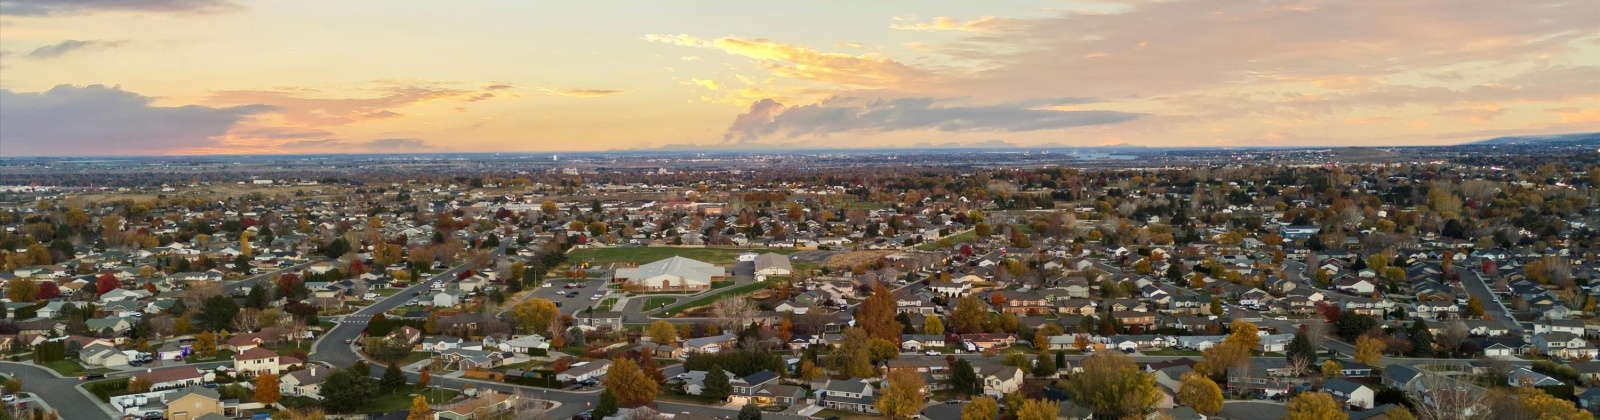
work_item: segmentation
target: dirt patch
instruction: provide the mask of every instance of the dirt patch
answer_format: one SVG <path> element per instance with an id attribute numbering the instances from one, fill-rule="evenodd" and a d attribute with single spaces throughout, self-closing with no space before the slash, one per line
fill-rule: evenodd
<path id="1" fill-rule="evenodd" d="M 897 252 L 892 250 L 870 250 L 866 251 L 853 251 L 835 254 L 828 257 L 824 267 L 837 268 L 849 268 L 864 264 L 872 263 Z"/>

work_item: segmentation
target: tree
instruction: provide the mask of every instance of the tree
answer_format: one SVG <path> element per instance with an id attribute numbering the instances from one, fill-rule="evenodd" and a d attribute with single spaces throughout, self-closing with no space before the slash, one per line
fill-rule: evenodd
<path id="1" fill-rule="evenodd" d="M 632 359 L 620 358 L 614 361 L 603 383 L 606 388 L 611 390 L 616 394 L 620 405 L 627 407 L 638 407 L 649 403 L 654 400 L 659 390 L 659 384 L 650 379 Z"/>
<path id="2" fill-rule="evenodd" d="M 351 412 L 366 404 L 369 398 L 376 393 L 378 387 L 377 380 L 364 373 L 359 373 L 352 369 L 335 369 L 325 380 L 321 389 L 322 407 L 333 412 Z"/>
<path id="3" fill-rule="evenodd" d="M 730 383 L 731 379 L 723 369 L 719 368 L 712 368 L 706 375 L 703 381 L 704 387 L 702 391 L 702 396 L 717 402 L 725 401 L 732 394 L 732 388 Z"/>
<path id="4" fill-rule="evenodd" d="M 1296 334 L 1289 344 L 1286 349 L 1288 366 L 1295 367 L 1299 370 L 1303 370 L 1308 368 L 1316 363 L 1316 350 L 1311 344 L 1304 331 Z"/>
<path id="5" fill-rule="evenodd" d="M 1066 387 L 1085 407 L 1112 418 L 1143 417 L 1161 400 L 1162 393 L 1158 390 L 1154 376 L 1144 372 L 1127 356 L 1119 352 L 1101 352 L 1082 360 L 1082 372 L 1074 375 Z M 1051 419 L 1056 412 L 1051 411 Z"/>
<path id="6" fill-rule="evenodd" d="M 97 295 L 103 295 L 114 289 L 120 288 L 121 282 L 112 273 L 106 272 L 97 277 L 96 286 Z"/>
<path id="7" fill-rule="evenodd" d="M 952 325 L 957 333 L 965 334 L 987 332 L 990 308 L 975 296 L 965 296 L 957 299 L 956 305 L 950 316 Z"/>
<path id="8" fill-rule="evenodd" d="M 1016 410 L 1015 417 L 1016 420 L 1052 420 L 1056 419 L 1059 413 L 1059 402 L 1038 399 L 1025 399 Z"/>
<path id="9" fill-rule="evenodd" d="M 1287 419 L 1292 420 L 1345 420 L 1349 418 L 1338 402 L 1333 399 L 1331 395 L 1321 392 L 1305 392 L 1291 399 L 1287 404 L 1288 414 Z"/>
<path id="10" fill-rule="evenodd" d="M 1333 359 L 1330 359 L 1323 362 L 1320 369 L 1322 375 L 1326 378 L 1335 378 L 1342 377 L 1342 365 L 1337 361 Z"/>
<path id="11" fill-rule="evenodd" d="M 1434 339 L 1432 333 L 1422 321 L 1415 321 L 1408 326 L 1407 336 L 1412 345 L 1412 355 L 1418 357 L 1431 357 L 1434 353 Z"/>
<path id="12" fill-rule="evenodd" d="M 419 376 L 418 385 L 422 387 L 427 387 L 431 381 L 431 372 L 428 367 L 424 366 L 419 372 Z"/>
<path id="13" fill-rule="evenodd" d="M 592 418 L 602 418 L 615 415 L 619 410 L 619 403 L 617 397 L 610 389 L 602 390 L 599 401 L 596 405 L 593 414 Z"/>
<path id="14" fill-rule="evenodd" d="M 1179 389 L 1177 393 L 1178 401 L 1185 405 L 1191 406 L 1198 412 L 1202 414 L 1211 415 L 1218 413 L 1222 409 L 1223 397 L 1219 386 L 1213 381 L 1207 377 L 1190 371 L 1181 376 Z"/>
<path id="15" fill-rule="evenodd" d="M 149 392 L 152 385 L 151 380 L 138 376 L 134 376 L 129 379 L 127 383 L 127 390 L 131 393 L 144 393 Z M 8 392 L 14 393 L 15 391 L 8 390 Z"/>
<path id="16" fill-rule="evenodd" d="M 656 320 L 649 325 L 646 330 L 646 334 L 651 340 L 654 343 L 665 345 L 673 344 L 677 342 L 677 328 L 668 322 L 663 320 Z"/>
<path id="17" fill-rule="evenodd" d="M 1238 343 L 1230 343 L 1225 341 L 1202 351 L 1202 361 L 1194 366 L 1194 370 L 1204 375 L 1214 378 L 1223 377 L 1227 369 L 1243 365 L 1250 360 L 1250 351 Z"/>
<path id="18" fill-rule="evenodd" d="M 256 376 L 254 382 L 255 390 L 253 394 L 253 400 L 265 404 L 270 405 L 274 404 L 281 399 L 278 374 L 270 372 L 265 372 Z"/>
<path id="19" fill-rule="evenodd" d="M 1006 352 L 1001 364 L 1005 366 L 1015 367 L 1021 369 L 1025 372 L 1029 371 L 1032 367 L 1032 363 L 1022 351 L 1018 350 L 1015 350 Z"/>
<path id="20" fill-rule="evenodd" d="M 854 314 L 857 327 L 865 330 L 870 337 L 887 340 L 896 343 L 900 341 L 902 326 L 896 321 L 897 305 L 892 293 L 880 282 L 872 288 L 872 294 L 857 307 Z"/>
<path id="21" fill-rule="evenodd" d="M 952 388 L 958 396 L 962 396 L 977 395 L 981 394 L 980 385 L 980 381 L 972 365 L 965 359 L 957 359 L 953 367 L 950 380 Z"/>
<path id="22" fill-rule="evenodd" d="M 762 412 L 759 407 L 758 407 L 752 403 L 748 403 L 742 407 L 738 414 L 738 420 L 761 420 L 762 416 Z"/>
<path id="23" fill-rule="evenodd" d="M 511 309 L 511 318 L 525 331 L 546 334 L 556 334 L 553 329 L 560 314 L 559 309 L 550 300 L 539 298 L 531 298 L 518 304 Z"/>
<path id="24" fill-rule="evenodd" d="M 1404 406 L 1396 406 L 1385 412 L 1388 420 L 1417 420 L 1416 416 Z"/>
<path id="25" fill-rule="evenodd" d="M 405 388 L 407 384 L 405 375 L 401 370 L 396 363 L 389 363 L 380 381 L 380 385 L 383 390 L 387 392 L 394 392 Z"/>
<path id="26" fill-rule="evenodd" d="M 432 411 L 426 399 L 423 395 L 418 395 L 413 398 L 412 404 L 407 416 L 407 420 L 433 420 Z"/>
<path id="27" fill-rule="evenodd" d="M 1381 362 L 1382 355 L 1385 350 L 1386 344 L 1382 339 L 1368 335 L 1364 335 L 1356 339 L 1354 360 L 1359 363 L 1376 366 Z"/>
<path id="28" fill-rule="evenodd" d="M 911 369 L 898 369 L 891 372 L 888 376 L 888 384 L 882 391 L 875 405 L 883 415 L 895 419 L 909 419 L 914 417 L 923 406 L 924 397 L 923 392 L 926 384 L 921 373 Z"/>
<path id="29" fill-rule="evenodd" d="M 1252 351 L 1260 347 L 1259 328 L 1253 323 L 1242 320 L 1235 320 L 1230 325 L 1230 334 L 1224 339 L 1224 343 L 1236 343 L 1240 345 L 1245 349 Z"/>
<path id="30" fill-rule="evenodd" d="M 218 340 L 216 335 L 210 331 L 204 331 L 196 336 L 192 347 L 195 352 L 201 355 L 207 356 L 214 355 L 217 351 Z"/>
<path id="31" fill-rule="evenodd" d="M 942 320 L 936 315 L 926 315 L 923 330 L 923 334 L 934 335 L 943 335 L 945 331 Z"/>
<path id="32" fill-rule="evenodd" d="M 1353 340 L 1377 327 L 1379 323 L 1376 319 L 1370 316 L 1347 310 L 1342 313 L 1336 323 L 1336 331 L 1338 335 L 1346 341 Z"/>
<path id="33" fill-rule="evenodd" d="M 833 366 L 843 375 L 854 378 L 865 378 L 875 376 L 872 361 L 872 339 L 863 331 L 859 328 L 849 328 L 844 331 L 840 345 L 833 355 Z"/>
<path id="34" fill-rule="evenodd" d="M 998 403 L 994 398 L 988 397 L 979 397 L 971 400 L 968 405 L 962 408 L 961 415 L 961 420 L 995 420 L 999 409 Z"/>
<path id="35" fill-rule="evenodd" d="M 1465 310 L 1468 317 L 1479 318 L 1483 318 L 1485 314 L 1482 302 L 1477 297 L 1473 296 L 1474 297 L 1469 297 L 1467 305 Z"/>
<path id="36" fill-rule="evenodd" d="M 207 298 L 203 301 L 203 305 L 200 311 L 194 315 L 194 320 L 201 329 L 212 331 L 221 331 L 229 329 L 233 324 L 234 320 L 240 309 L 233 299 L 225 295 L 216 295 Z"/>
<path id="37" fill-rule="evenodd" d="M 1057 366 L 1053 357 L 1049 357 L 1048 350 L 1037 357 L 1032 367 L 1032 372 L 1035 377 L 1046 378 L 1052 378 L 1057 376 Z"/>
<path id="38" fill-rule="evenodd" d="M 38 297 L 40 289 L 39 283 L 29 278 L 20 278 L 9 281 L 6 285 L 6 293 L 8 298 L 14 302 L 33 302 Z"/>
<path id="39" fill-rule="evenodd" d="M 45 281 L 39 283 L 38 289 L 35 298 L 41 300 L 55 299 L 61 295 L 60 289 L 57 283 L 53 281 Z"/>

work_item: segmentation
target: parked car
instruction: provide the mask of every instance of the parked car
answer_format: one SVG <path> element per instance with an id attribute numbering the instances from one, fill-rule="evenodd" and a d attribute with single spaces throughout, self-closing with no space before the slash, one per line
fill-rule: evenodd
<path id="1" fill-rule="evenodd" d="M 7 402 L 14 402 L 17 400 L 17 396 L 14 394 L 5 394 L 2 396 L 0 396 L 0 401 Z"/>
<path id="2" fill-rule="evenodd" d="M 104 373 L 90 373 L 80 376 L 80 380 L 102 379 L 106 377 Z"/>
<path id="3" fill-rule="evenodd" d="M 930 356 L 937 356 L 941 354 L 941 353 L 935 350 L 928 350 L 923 353 Z"/>

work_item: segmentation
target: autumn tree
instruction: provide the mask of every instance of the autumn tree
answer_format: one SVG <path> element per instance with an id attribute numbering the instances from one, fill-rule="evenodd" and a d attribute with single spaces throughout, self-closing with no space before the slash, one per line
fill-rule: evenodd
<path id="1" fill-rule="evenodd" d="M 1202 361 L 1194 366 L 1194 370 L 1204 375 L 1214 378 L 1223 377 L 1228 369 L 1241 366 L 1250 361 L 1250 351 L 1237 342 L 1231 343 L 1225 341 L 1208 348 L 1202 352 Z"/>
<path id="2" fill-rule="evenodd" d="M 6 283 L 6 296 L 13 302 L 32 302 L 37 299 L 40 291 L 39 283 L 29 278 L 18 278 Z"/>
<path id="3" fill-rule="evenodd" d="M 216 335 L 210 331 L 204 331 L 196 336 L 192 347 L 195 352 L 201 355 L 207 356 L 214 355 L 217 351 L 218 340 Z"/>
<path id="4" fill-rule="evenodd" d="M 1252 351 L 1260 347 L 1259 328 L 1253 323 L 1242 320 L 1234 320 L 1230 325 L 1230 334 L 1224 339 L 1224 343 L 1235 343 L 1240 345 L 1245 349 Z"/>
<path id="5" fill-rule="evenodd" d="M 1337 378 L 1342 376 L 1342 365 L 1336 360 L 1330 359 L 1323 362 L 1320 368 L 1321 374 L 1326 378 Z"/>
<path id="6" fill-rule="evenodd" d="M 270 405 L 274 404 L 281 399 L 279 387 L 279 374 L 268 372 L 257 375 L 254 381 L 255 390 L 253 394 L 253 400 L 265 404 Z"/>
<path id="7" fill-rule="evenodd" d="M 627 407 L 638 407 L 649 403 L 654 400 L 659 391 L 659 385 L 648 377 L 634 360 L 624 358 L 617 358 L 613 363 L 603 381 L 604 387 L 615 393 L 621 405 Z"/>
<path id="8" fill-rule="evenodd" d="M 559 334 L 552 329 L 557 325 L 557 319 L 560 315 L 560 310 L 550 300 L 539 298 L 531 298 L 518 304 L 511 309 L 511 317 L 522 330 L 538 333 Z"/>
<path id="9" fill-rule="evenodd" d="M 103 295 L 121 286 L 120 281 L 112 273 L 106 272 L 97 277 L 96 286 L 97 295 Z"/>
<path id="10" fill-rule="evenodd" d="M 138 376 L 134 376 L 129 379 L 127 383 L 127 390 L 131 393 L 144 393 L 149 392 L 152 385 L 151 380 Z"/>
<path id="11" fill-rule="evenodd" d="M 986 332 L 988 326 L 990 309 L 979 298 L 971 296 L 957 298 L 955 309 L 950 314 L 951 323 L 957 333 L 965 334 Z"/>
<path id="12" fill-rule="evenodd" d="M 930 335 L 939 335 L 941 336 L 946 332 L 942 320 L 936 315 L 926 315 L 922 333 Z"/>
<path id="13" fill-rule="evenodd" d="M 668 322 L 663 320 L 656 320 L 649 325 L 646 330 L 646 335 L 651 338 L 653 343 L 667 345 L 677 343 L 677 328 Z"/>
<path id="14" fill-rule="evenodd" d="M 856 322 L 856 327 L 863 329 L 870 337 L 879 339 L 888 340 L 894 343 L 900 342 L 902 327 L 896 320 L 897 304 L 892 293 L 881 282 L 874 286 L 872 294 L 857 307 L 854 314 Z"/>
<path id="15" fill-rule="evenodd" d="M 1040 399 L 1025 399 L 1016 409 L 1015 420 L 1053 420 L 1058 418 L 1060 408 L 1058 402 Z M 1139 418 L 1144 418 L 1141 414 Z"/>
<path id="16" fill-rule="evenodd" d="M 922 409 L 924 399 L 923 390 L 926 384 L 921 373 L 911 369 L 898 369 L 891 372 L 888 376 L 888 384 L 882 391 L 875 405 L 883 415 L 896 419 L 911 419 Z"/>
<path id="17" fill-rule="evenodd" d="M 1158 390 L 1154 376 L 1139 369 L 1130 357 L 1118 352 L 1102 352 L 1082 360 L 1082 372 L 1072 376 L 1066 387 L 1085 407 L 1112 418 L 1143 417 L 1162 399 L 1162 393 Z M 1055 412 L 1051 411 L 1052 419 Z"/>
<path id="18" fill-rule="evenodd" d="M 1287 419 L 1292 420 L 1347 420 L 1349 417 L 1340 404 L 1328 394 L 1323 392 L 1307 392 L 1290 399 L 1287 405 L 1288 412 Z"/>
<path id="19" fill-rule="evenodd" d="M 413 399 L 411 406 L 407 416 L 407 420 L 433 420 L 432 411 L 426 399 L 423 395 L 416 395 Z"/>
<path id="20" fill-rule="evenodd" d="M 1191 406 L 1198 412 L 1202 414 L 1211 415 L 1218 413 L 1222 408 L 1223 399 L 1220 387 L 1213 381 L 1207 377 L 1193 372 L 1182 374 L 1179 388 L 1177 393 L 1178 401 L 1185 405 Z"/>

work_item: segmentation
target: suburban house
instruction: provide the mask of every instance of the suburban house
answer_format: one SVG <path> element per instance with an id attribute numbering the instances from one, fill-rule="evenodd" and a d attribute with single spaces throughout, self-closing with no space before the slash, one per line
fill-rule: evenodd
<path id="1" fill-rule="evenodd" d="M 942 335 L 922 334 L 907 334 L 902 337 L 901 348 L 910 351 L 921 351 L 928 348 L 939 348 L 946 347 L 946 336 Z"/>
<path id="2" fill-rule="evenodd" d="M 879 414 L 874 396 L 874 388 L 864 380 L 829 380 L 820 393 L 820 397 L 823 407 L 854 412 L 874 414 Z"/>
<path id="3" fill-rule="evenodd" d="M 574 314 L 573 325 L 581 327 L 589 327 L 597 329 L 620 329 L 622 326 L 622 320 L 623 316 L 621 312 L 611 311 L 604 312 L 581 312 Z"/>
<path id="4" fill-rule="evenodd" d="M 610 360 L 596 360 L 598 361 L 581 362 L 574 364 L 567 370 L 557 374 L 557 381 L 570 382 L 582 381 L 592 379 L 599 379 L 607 374 L 612 363 Z"/>
<path id="5" fill-rule="evenodd" d="M 763 370 L 741 378 L 733 378 L 729 381 L 732 388 L 732 392 L 730 396 L 731 402 L 737 405 L 743 405 L 751 401 L 758 391 L 762 389 L 765 385 L 777 383 L 778 376 L 774 373 L 770 371 Z"/>
<path id="6" fill-rule="evenodd" d="M 684 350 L 689 353 L 718 353 L 724 348 L 732 347 L 738 336 L 730 334 L 719 334 L 721 335 L 684 340 L 683 345 Z"/>
<path id="7" fill-rule="evenodd" d="M 116 348 L 99 340 L 79 350 L 79 360 L 85 365 L 107 367 L 128 365 L 130 360 L 127 355 Z"/>
<path id="8" fill-rule="evenodd" d="M 527 354 L 534 350 L 549 350 L 550 342 L 541 335 L 535 334 L 530 335 L 520 336 L 501 342 L 500 346 L 503 350 L 508 351 Z"/>
<path id="9" fill-rule="evenodd" d="M 1372 389 L 1361 384 L 1341 378 L 1335 378 L 1327 381 L 1323 384 L 1323 390 L 1345 404 L 1348 407 L 1363 410 L 1373 407 L 1375 394 Z"/>
<path id="10" fill-rule="evenodd" d="M 628 290 L 708 290 L 712 282 L 724 280 L 729 275 L 725 268 L 708 263 L 682 257 L 675 256 L 636 267 L 615 269 L 613 282 L 622 283 Z"/>
<path id="11" fill-rule="evenodd" d="M 276 373 L 280 371 L 280 356 L 274 351 L 261 347 L 255 347 L 234 356 L 234 369 L 242 375 L 249 377 L 265 373 Z"/>
<path id="12" fill-rule="evenodd" d="M 218 391 L 212 389 L 196 386 L 190 386 L 181 390 L 169 393 L 162 396 L 166 403 L 164 418 L 175 420 L 195 420 L 216 417 L 227 418 Z"/>
<path id="13" fill-rule="evenodd" d="M 280 378 L 280 393 L 284 395 L 303 396 L 314 398 L 320 398 L 320 387 L 330 373 L 328 369 L 321 366 L 312 364 L 308 368 L 287 373 Z"/>
<path id="14" fill-rule="evenodd" d="M 214 378 L 214 374 L 203 372 L 197 368 L 190 366 L 180 366 L 160 369 L 148 369 L 144 372 L 137 373 L 133 376 L 150 382 L 150 390 L 157 390 L 196 386 L 210 383 Z"/>
<path id="15" fill-rule="evenodd" d="M 992 396 L 998 399 L 1004 398 L 1006 394 L 1014 393 L 1020 390 L 1023 383 L 1024 375 L 1021 369 L 1011 366 L 979 364 L 974 366 L 978 373 L 986 395 Z"/>
<path id="16" fill-rule="evenodd" d="M 459 368 L 463 370 L 470 369 L 486 369 L 500 366 L 505 362 L 502 353 L 479 350 L 456 349 L 438 353 L 436 358 L 445 362 L 457 364 Z"/>
<path id="17" fill-rule="evenodd" d="M 435 420 L 462 420 L 477 419 L 480 413 L 487 413 L 493 416 L 511 411 L 516 404 L 517 397 L 511 394 L 488 391 L 471 399 L 437 411 L 434 415 Z"/>
<path id="18" fill-rule="evenodd" d="M 421 351 L 440 352 L 460 348 L 463 342 L 462 338 L 447 336 L 430 336 L 423 340 L 421 346 Z"/>

